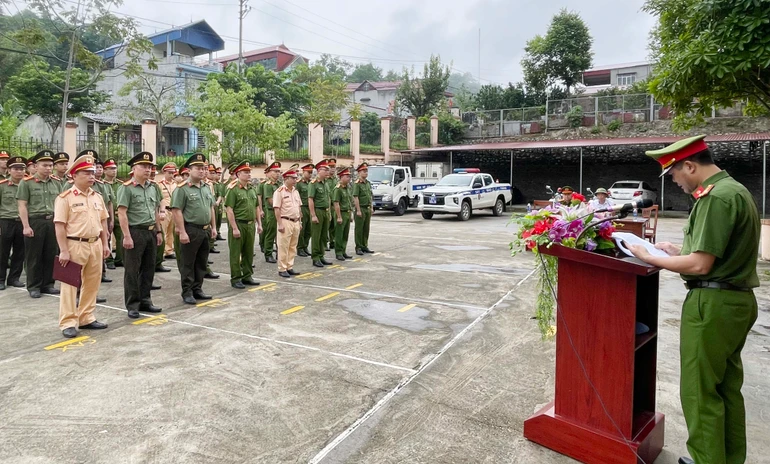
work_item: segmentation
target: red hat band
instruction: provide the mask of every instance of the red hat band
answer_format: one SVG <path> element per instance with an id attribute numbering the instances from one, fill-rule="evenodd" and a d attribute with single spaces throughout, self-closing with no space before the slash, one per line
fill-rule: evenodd
<path id="1" fill-rule="evenodd" d="M 682 149 L 670 154 L 662 156 L 657 160 L 661 165 L 664 170 L 677 162 L 685 159 L 700 152 L 708 149 L 707 145 L 703 140 L 699 140 L 684 147 Z"/>

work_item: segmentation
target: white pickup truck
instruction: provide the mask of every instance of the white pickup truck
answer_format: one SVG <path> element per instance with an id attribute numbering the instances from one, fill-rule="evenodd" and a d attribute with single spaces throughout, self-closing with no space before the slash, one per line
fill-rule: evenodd
<path id="1" fill-rule="evenodd" d="M 460 220 L 467 221 L 471 216 L 473 211 L 485 209 L 491 209 L 493 216 L 500 216 L 505 213 L 505 205 L 512 200 L 512 188 L 510 184 L 495 182 L 491 175 L 482 173 L 476 168 L 467 169 L 455 169 L 453 174 L 446 175 L 435 185 L 422 190 L 418 207 L 424 219 L 432 219 L 434 214 L 456 214 Z"/>
<path id="2" fill-rule="evenodd" d="M 413 177 L 410 167 L 395 165 L 373 165 L 368 168 L 368 179 L 372 184 L 373 204 L 374 210 L 392 210 L 396 216 L 404 215 L 408 207 L 417 207 L 419 199 L 419 192 L 428 187 L 433 185 L 438 181 L 438 177 L 434 178 L 421 178 Z"/>

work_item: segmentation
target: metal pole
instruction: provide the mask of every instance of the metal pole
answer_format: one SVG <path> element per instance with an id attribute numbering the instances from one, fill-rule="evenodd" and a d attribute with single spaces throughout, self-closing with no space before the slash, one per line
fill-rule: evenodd
<path id="1" fill-rule="evenodd" d="M 503 109 L 501 109 L 500 112 L 500 117 L 499 122 L 500 120 L 499 133 L 499 137 L 502 137 L 503 135 Z"/>
<path id="2" fill-rule="evenodd" d="M 511 150 L 510 155 L 510 180 L 509 182 L 513 188 L 513 163 L 514 157 L 513 150 Z"/>
<path id="3" fill-rule="evenodd" d="M 662 177 L 661 178 L 661 192 L 660 207 L 660 211 L 665 211 L 664 198 L 665 200 L 665 176 L 664 176 Z"/>
<path id="4" fill-rule="evenodd" d="M 580 151 L 580 163 L 579 184 L 579 192 L 582 196 L 583 186 L 583 149 L 581 146 Z"/>
<path id="5" fill-rule="evenodd" d="M 450 154 L 449 161 L 450 167 L 449 172 L 452 173 L 453 171 L 453 158 L 452 153 L 450 150 Z"/>
<path id="6" fill-rule="evenodd" d="M 546 134 L 548 131 L 548 127 L 549 117 L 548 113 L 549 101 L 547 98 L 545 108 L 545 130 Z"/>
<path id="7" fill-rule="evenodd" d="M 769 141 L 765 141 L 763 145 L 763 166 L 762 189 L 762 218 L 764 219 L 766 215 L 766 187 L 767 173 L 766 169 L 767 165 L 767 148 Z"/>
<path id="8" fill-rule="evenodd" d="M 650 98 L 650 117 L 649 121 L 651 122 L 654 121 L 654 97 L 651 93 Z"/>
<path id="9" fill-rule="evenodd" d="M 239 0 L 239 46 L 237 68 L 239 75 L 243 69 L 243 20 L 250 10 L 251 8 L 246 6 L 249 0 Z"/>

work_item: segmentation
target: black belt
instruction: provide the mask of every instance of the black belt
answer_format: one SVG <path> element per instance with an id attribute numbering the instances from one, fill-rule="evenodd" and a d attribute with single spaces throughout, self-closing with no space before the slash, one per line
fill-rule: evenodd
<path id="1" fill-rule="evenodd" d="M 135 229 L 153 231 L 155 228 L 155 224 L 145 224 L 141 225 L 130 225 L 129 228 L 131 229 Z"/>
<path id="2" fill-rule="evenodd" d="M 70 240 L 81 242 L 93 243 L 97 241 L 101 237 L 85 238 L 68 236 L 67 239 Z"/>
<path id="3" fill-rule="evenodd" d="M 328 211 L 329 208 L 327 207 L 324 208 L 320 207 L 315 207 L 314 209 L 318 210 L 327 211 Z"/>
<path id="4" fill-rule="evenodd" d="M 0 218 L 0 221 L 12 221 L 21 222 L 20 218 L 18 217 L 14 218 Z"/>
<path id="5" fill-rule="evenodd" d="M 299 218 L 295 219 L 287 217 L 282 216 L 281 219 L 285 219 L 293 222 L 297 222 L 301 220 Z"/>
<path id="6" fill-rule="evenodd" d="M 184 223 L 185 227 L 191 227 L 198 228 L 204 230 L 205 230 L 209 229 L 210 225 L 211 224 L 200 225 L 187 222 Z"/>
<path id="7" fill-rule="evenodd" d="M 53 214 L 50 214 L 46 215 L 41 215 L 29 216 L 29 219 L 41 219 L 48 220 L 53 219 Z"/>
<path id="8" fill-rule="evenodd" d="M 236 219 L 235 221 L 238 223 L 250 225 L 255 223 L 255 220 L 242 220 Z"/>
<path id="9" fill-rule="evenodd" d="M 684 284 L 687 289 L 689 290 L 705 288 L 716 289 L 739 291 L 747 292 L 751 291 L 751 288 L 745 287 L 739 287 L 728 283 L 708 281 L 686 281 Z"/>

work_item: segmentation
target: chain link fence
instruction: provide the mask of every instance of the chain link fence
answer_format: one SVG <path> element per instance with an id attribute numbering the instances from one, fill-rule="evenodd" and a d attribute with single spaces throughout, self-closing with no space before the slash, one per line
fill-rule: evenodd
<path id="1" fill-rule="evenodd" d="M 514 136 L 531 133 L 539 133 L 545 130 L 545 106 L 539 107 L 531 107 L 471 112 L 463 113 L 462 120 L 468 127 L 466 133 L 466 138 L 488 138 Z"/>

